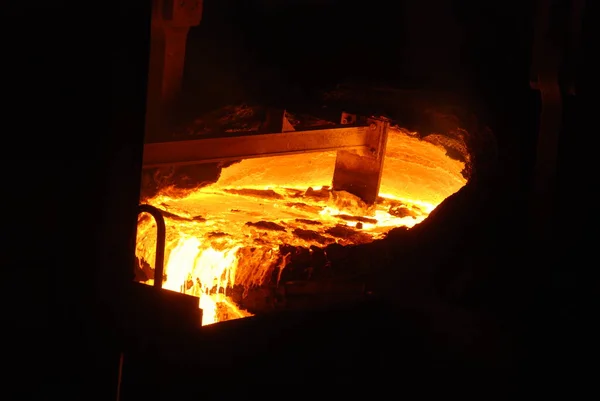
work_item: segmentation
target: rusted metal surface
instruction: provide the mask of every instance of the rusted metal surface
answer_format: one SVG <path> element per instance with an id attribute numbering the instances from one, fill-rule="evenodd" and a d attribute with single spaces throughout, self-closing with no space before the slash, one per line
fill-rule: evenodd
<path id="1" fill-rule="evenodd" d="M 380 131 L 362 126 L 358 127 L 347 127 L 320 129 L 267 134 L 237 134 L 229 136 L 183 141 L 155 143 L 146 144 L 144 150 L 143 164 L 145 168 L 165 166 L 197 164 L 211 162 L 238 160 L 242 159 L 316 152 L 343 150 L 352 150 L 361 154 L 366 154 L 378 146 Z"/>
<path id="2" fill-rule="evenodd" d="M 332 186 L 334 190 L 343 190 L 358 196 L 368 204 L 374 204 L 378 196 L 382 173 L 387 141 L 389 122 L 383 119 L 368 119 L 368 129 L 371 140 L 367 152 L 357 152 L 350 150 L 339 150 L 337 154 Z"/>

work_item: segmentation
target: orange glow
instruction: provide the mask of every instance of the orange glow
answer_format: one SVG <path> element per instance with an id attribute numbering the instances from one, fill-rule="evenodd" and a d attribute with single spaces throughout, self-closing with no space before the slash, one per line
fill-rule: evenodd
<path id="1" fill-rule="evenodd" d="M 466 181 L 461 174 L 465 163 L 447 157 L 445 149 L 395 129 L 390 129 L 379 200 L 374 213 L 367 213 L 360 200 L 347 193 L 336 193 L 329 190 L 333 174 L 336 152 L 306 154 L 245 160 L 224 169 L 217 183 L 176 196 L 170 188 L 164 188 L 162 192 L 145 202 L 171 213 L 165 216 L 167 235 L 164 288 L 198 296 L 203 313 L 203 325 L 251 315 L 234 304 L 226 293 L 234 284 L 249 288 L 263 283 L 270 268 L 279 260 L 279 244 L 309 247 L 313 245 L 323 247 L 331 243 L 346 245 L 371 242 L 383 238 L 391 228 L 401 226 L 411 227 L 423 221 L 439 203 L 465 185 Z M 154 221 L 143 214 L 139 220 L 136 255 L 146 261 L 154 261 L 155 235 Z"/>

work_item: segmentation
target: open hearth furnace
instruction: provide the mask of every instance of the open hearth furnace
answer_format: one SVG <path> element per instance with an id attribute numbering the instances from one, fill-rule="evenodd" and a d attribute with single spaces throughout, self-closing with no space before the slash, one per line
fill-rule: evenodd
<path id="1" fill-rule="evenodd" d="M 181 84 L 188 29 L 201 21 L 202 2 L 154 2 L 148 94 L 147 142 L 144 146 L 141 202 L 136 247 L 135 281 L 160 288 L 197 297 L 204 325 L 277 310 L 324 306 L 332 303 L 362 299 L 368 291 L 363 276 L 373 270 L 378 261 L 354 263 L 344 256 L 354 247 L 368 247 L 383 239 L 394 229 L 405 230 L 422 222 L 442 201 L 465 185 L 473 170 L 473 162 L 468 144 L 470 134 L 456 124 L 446 131 L 412 132 L 402 126 L 402 117 L 374 115 L 359 106 L 351 114 L 340 110 L 335 118 L 329 112 L 329 118 L 258 106 L 241 105 L 228 107 L 188 125 L 177 135 L 168 120 L 176 107 Z"/>
<path id="2" fill-rule="evenodd" d="M 519 361 L 520 344 L 512 343 L 522 330 L 520 316 L 532 317 L 521 305 L 532 300 L 530 276 L 520 267 L 531 259 L 545 269 L 537 250 L 548 245 L 527 228 L 531 214 L 546 214 L 544 191 L 531 202 L 528 170 L 536 165 L 535 183 L 552 174 L 552 139 L 530 158 L 524 150 L 535 137 L 536 116 L 525 119 L 530 101 L 501 88 L 510 79 L 500 80 L 480 90 L 487 95 L 481 99 L 460 91 L 459 84 L 440 87 L 436 84 L 412 79 L 421 62 L 407 70 L 385 58 L 392 52 L 383 45 L 367 50 L 367 38 L 358 45 L 349 38 L 335 67 L 316 56 L 294 67 L 298 73 L 315 60 L 313 73 L 282 84 L 273 72 L 260 56 L 252 58 L 256 71 L 235 63 L 247 88 L 216 77 L 222 64 L 209 53 L 240 51 L 239 61 L 260 46 L 260 34 L 243 38 L 250 49 L 233 46 L 229 36 L 218 43 L 206 30 L 191 49 L 198 50 L 197 63 L 189 62 L 185 82 L 193 86 L 192 72 L 202 77 L 197 89 L 180 93 L 188 29 L 201 22 L 202 0 L 154 0 L 143 153 L 141 136 L 111 172 L 110 213 L 122 206 L 121 217 L 103 243 L 108 255 L 124 240 L 120 258 L 107 258 L 102 265 L 122 273 L 116 285 L 107 273 L 106 299 L 114 301 L 119 357 L 117 394 L 124 399 L 222 399 L 224 394 L 246 397 L 254 391 L 266 398 L 320 394 L 323 386 L 337 396 L 385 393 L 438 392 L 447 397 L 452 387 L 464 399 L 465 389 L 482 398 L 474 382 L 489 390 L 503 387 Z M 542 94 L 540 139 L 557 136 L 561 106 L 553 101 L 557 86 L 549 82 L 542 53 L 535 71 Z M 348 60 L 357 62 L 354 71 L 372 63 L 362 80 L 343 70 Z M 378 18 L 370 21 L 361 14 L 356 19 L 370 23 L 355 33 L 366 36 L 370 27 L 387 24 Z M 447 31 L 429 22 L 423 25 L 438 41 Z M 290 64 L 301 60 L 290 45 L 271 57 L 289 54 Z M 344 35 L 358 26 L 339 16 Z M 248 26 L 263 25 L 236 8 Z M 272 14 L 273 26 L 287 26 L 287 19 Z M 304 24 L 317 36 L 321 33 L 299 16 L 296 25 Z M 443 60 L 437 69 L 455 74 Z M 488 45 L 485 34 L 481 46 L 473 45 L 473 53 Z M 319 76 L 327 67 L 334 71 L 328 79 Z M 504 94 L 503 102 L 487 102 L 497 94 Z M 390 16 L 388 33 L 399 28 Z M 222 25 L 227 12 L 213 21 Z M 472 83 L 487 82 L 484 74 Z M 128 141 L 127 131 L 116 144 Z M 386 66 L 387 74 L 373 84 Z M 494 133 L 484 125 L 494 121 Z M 409 53 L 400 58 L 411 64 Z M 304 34 L 295 33 L 304 46 Z M 389 44 L 402 36 L 393 34 Z M 373 6 L 373 14 L 385 14 Z"/>
<path id="3" fill-rule="evenodd" d="M 144 156 L 145 175 L 177 174 L 177 166 L 197 164 L 196 173 L 214 168 L 214 162 L 224 165 L 216 181 L 185 189 L 166 184 L 143 201 L 161 211 L 166 227 L 163 288 L 196 296 L 203 311 L 203 325 L 273 310 L 361 298 L 365 288 L 356 277 L 370 267 L 337 266 L 334 261 L 341 248 L 373 242 L 383 238 L 395 227 L 411 227 L 423 221 L 438 204 L 466 184 L 465 162 L 469 158 L 463 141 L 439 135 L 430 135 L 424 138 L 395 126 L 385 119 L 360 119 L 344 113 L 341 121 L 355 123 L 336 126 L 301 128 L 301 121 L 280 115 L 281 127 L 290 131 L 277 133 L 231 132 L 188 140 L 146 144 Z M 155 220 L 142 212 L 139 222 L 137 246 L 138 280 L 151 284 L 155 281 L 154 265 L 157 236 Z M 453 158 L 448 155 L 451 148 L 461 156 Z M 238 108 L 237 113 L 249 113 L 248 109 Z"/>

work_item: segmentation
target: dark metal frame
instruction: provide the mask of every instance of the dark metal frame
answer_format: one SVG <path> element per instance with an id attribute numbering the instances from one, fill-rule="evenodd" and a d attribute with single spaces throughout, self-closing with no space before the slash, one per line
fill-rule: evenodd
<path id="1" fill-rule="evenodd" d="M 164 218 L 161 211 L 156 207 L 146 204 L 140 204 L 138 210 L 138 215 L 141 213 L 148 213 L 155 219 L 157 227 L 157 238 L 155 255 L 154 274 L 154 287 L 161 290 L 164 276 L 164 262 L 166 238 L 166 226 Z"/>

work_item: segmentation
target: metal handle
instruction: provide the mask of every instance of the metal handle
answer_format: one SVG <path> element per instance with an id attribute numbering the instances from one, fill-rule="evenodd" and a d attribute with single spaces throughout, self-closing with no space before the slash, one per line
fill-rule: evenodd
<path id="1" fill-rule="evenodd" d="M 157 236 L 155 258 L 155 264 L 154 268 L 155 272 L 154 277 L 154 287 L 160 289 L 162 287 L 164 268 L 164 259 L 166 240 L 166 226 L 161 210 L 155 207 L 147 204 L 140 204 L 138 210 L 138 215 L 145 212 L 153 216 L 157 225 Z"/>

